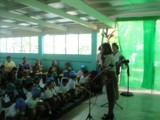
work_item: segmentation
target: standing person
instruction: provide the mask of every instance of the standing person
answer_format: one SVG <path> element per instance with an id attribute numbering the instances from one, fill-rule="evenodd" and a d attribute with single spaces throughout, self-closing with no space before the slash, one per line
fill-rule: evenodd
<path id="1" fill-rule="evenodd" d="M 14 61 L 13 62 L 11 56 L 7 56 L 5 63 L 4 61 L 5 70 L 8 74 L 15 66 L 16 68 L 16 65 Z"/>
<path id="2" fill-rule="evenodd" d="M 99 46 L 98 51 L 99 49 L 99 53 L 97 55 L 96 60 L 97 66 L 97 70 L 100 71 L 102 63 L 101 56 L 101 46 Z"/>
<path id="3" fill-rule="evenodd" d="M 114 118 L 114 108 L 116 101 L 117 100 L 119 96 L 118 95 L 118 81 L 116 73 L 115 58 L 112 52 L 112 51 L 111 47 L 109 43 L 106 43 L 102 44 L 102 68 L 108 68 L 106 71 L 105 70 L 104 77 L 106 77 L 107 78 L 106 83 L 107 96 L 108 100 L 108 111 L 107 115 L 104 115 L 103 120 L 112 119 Z M 113 65 L 113 68 L 112 66 L 109 68 L 107 67 L 111 66 L 109 65 Z"/>
<path id="4" fill-rule="evenodd" d="M 115 58 L 116 70 L 116 74 L 119 75 L 120 73 L 120 64 L 121 66 L 120 62 L 122 57 L 121 51 L 120 53 L 119 48 L 117 44 L 116 43 L 112 43 L 112 48 L 113 54 Z"/>

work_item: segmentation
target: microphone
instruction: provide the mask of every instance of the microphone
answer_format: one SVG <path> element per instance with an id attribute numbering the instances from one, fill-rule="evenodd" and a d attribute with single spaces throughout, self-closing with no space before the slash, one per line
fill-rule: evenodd
<path id="1" fill-rule="evenodd" d="M 128 64 L 129 62 L 129 60 L 122 60 L 121 63 Z"/>
<path id="2" fill-rule="evenodd" d="M 110 68 L 115 66 L 112 64 L 111 64 L 107 67 L 111 67 Z"/>

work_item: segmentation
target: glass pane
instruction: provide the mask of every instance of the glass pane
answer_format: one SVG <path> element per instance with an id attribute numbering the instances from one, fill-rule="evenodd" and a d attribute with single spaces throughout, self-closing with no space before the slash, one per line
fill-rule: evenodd
<path id="1" fill-rule="evenodd" d="M 53 35 L 45 35 L 44 38 L 44 47 L 43 45 L 44 49 L 44 53 L 47 54 L 53 54 L 53 42 L 54 38 Z"/>
<path id="2" fill-rule="evenodd" d="M 14 43 L 13 44 L 14 48 L 12 49 L 14 49 L 14 53 L 21 53 L 21 38 L 19 36 L 18 38 L 14 38 Z"/>
<path id="3" fill-rule="evenodd" d="M 14 39 L 12 38 L 7 38 L 7 52 L 9 53 L 13 53 L 13 43 Z"/>
<path id="4" fill-rule="evenodd" d="M 54 47 L 53 45 L 54 50 L 54 54 L 65 54 L 65 35 L 55 35 L 54 38 L 55 38 L 54 43 Z"/>
<path id="5" fill-rule="evenodd" d="M 30 46 L 31 44 L 30 48 L 31 46 L 30 50 L 31 49 L 30 53 L 38 53 L 38 36 L 35 36 L 31 37 L 31 39 L 30 43 L 31 41 Z"/>
<path id="6" fill-rule="evenodd" d="M 22 37 L 22 53 L 30 53 L 30 37 Z"/>
<path id="7" fill-rule="evenodd" d="M 78 35 L 72 34 L 68 35 L 66 35 L 66 54 L 78 54 Z"/>
<path id="8" fill-rule="evenodd" d="M 91 41 L 92 37 L 91 39 L 91 34 L 80 34 L 79 37 L 79 54 L 91 55 L 89 54 L 91 54 L 91 50 L 92 42 L 91 43 L 92 39 Z"/>
<path id="9" fill-rule="evenodd" d="M 1 38 L 0 41 L 0 52 L 4 52 L 3 53 L 7 52 L 6 47 L 7 49 L 7 39 L 5 38 Z"/>

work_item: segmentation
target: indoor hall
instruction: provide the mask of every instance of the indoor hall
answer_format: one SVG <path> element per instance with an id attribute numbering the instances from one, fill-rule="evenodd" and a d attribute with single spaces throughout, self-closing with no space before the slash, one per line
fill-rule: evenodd
<path id="1" fill-rule="evenodd" d="M 157 120 L 159 111 L 158 106 L 160 84 L 160 80 L 159 76 L 160 72 L 160 48 L 160 19 L 159 15 L 160 11 L 160 0 L 0 0 L 0 113 L 1 119 L 24 119 L 23 117 L 30 119 L 36 119 L 40 120 L 41 116 L 51 116 L 50 119 L 76 119 L 74 120 L 86 119 L 89 105 L 88 106 L 89 95 L 87 91 L 91 90 L 93 95 L 99 94 L 94 106 L 91 111 L 92 118 L 100 120 L 104 113 L 108 113 L 108 117 L 116 120 L 135 119 Z M 102 92 L 102 86 L 107 75 L 107 79 L 113 79 L 107 87 L 108 97 Z M 125 97 L 118 94 L 118 86 L 122 92 L 131 90 L 133 96 L 127 93 L 129 97 Z M 103 107 L 99 106 L 106 102 L 110 103 L 110 111 Z M 122 110 L 113 102 L 120 96 L 117 102 L 125 109 Z M 96 98 L 92 97 L 92 105 Z M 106 74 L 105 77 L 100 74 Z M 111 109 L 114 108 L 114 113 Z M 34 102 L 38 104 L 31 104 Z M 112 56 L 110 58 L 108 54 Z M 115 71 L 117 75 L 115 77 Z M 111 62 L 106 62 L 111 60 Z"/>

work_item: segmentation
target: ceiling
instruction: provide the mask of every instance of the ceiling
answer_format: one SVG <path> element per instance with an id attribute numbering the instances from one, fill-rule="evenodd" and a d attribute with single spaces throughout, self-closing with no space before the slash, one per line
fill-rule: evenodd
<path id="1" fill-rule="evenodd" d="M 12 36 L 16 36 L 35 35 L 55 33 L 72 33 L 77 32 L 79 33 L 95 31 L 99 30 L 101 28 L 115 28 L 115 22 L 117 18 L 134 17 L 157 16 L 159 16 L 160 10 L 160 0 L 0 0 L 0 37 L 7 36 L 5 37 Z"/>

